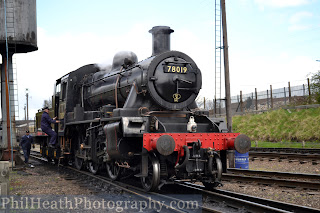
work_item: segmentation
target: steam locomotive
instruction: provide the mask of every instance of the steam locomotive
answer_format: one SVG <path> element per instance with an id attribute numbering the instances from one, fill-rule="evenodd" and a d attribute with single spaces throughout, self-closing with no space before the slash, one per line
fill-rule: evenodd
<path id="1" fill-rule="evenodd" d="M 87 168 L 91 172 L 95 174 L 103 167 L 111 179 L 115 180 L 120 178 L 122 172 L 127 172 L 140 178 L 143 188 L 147 191 L 157 190 L 166 183 L 170 183 L 178 179 L 188 179 L 194 181 L 201 181 L 207 188 L 213 188 L 220 184 L 222 172 L 226 170 L 226 149 L 235 149 L 242 154 L 250 150 L 251 142 L 247 136 L 236 133 L 228 133 L 224 119 L 210 119 L 208 111 L 199 110 L 195 100 L 201 88 L 202 79 L 200 70 L 192 59 L 184 53 L 176 51 L 170 51 L 170 35 L 173 31 L 170 27 L 162 26 L 156 26 L 149 31 L 153 37 L 153 52 L 151 57 L 139 62 L 136 55 L 132 52 L 120 52 L 114 56 L 112 66 L 103 69 L 94 64 L 86 65 L 65 75 L 57 80 L 52 101 L 53 106 L 49 114 L 53 117 L 57 116 L 62 122 L 53 126 L 58 135 L 59 148 L 52 148 L 48 146 L 48 137 L 40 130 L 41 110 L 36 114 L 36 125 L 38 130 L 36 134 L 36 140 L 41 146 L 41 152 L 44 157 L 66 163 L 72 162 L 77 169 Z"/>

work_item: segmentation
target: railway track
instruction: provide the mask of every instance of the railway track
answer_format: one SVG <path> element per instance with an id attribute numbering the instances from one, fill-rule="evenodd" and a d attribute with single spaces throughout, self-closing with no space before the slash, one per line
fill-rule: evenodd
<path id="1" fill-rule="evenodd" d="M 165 212 L 238 212 L 240 211 L 255 212 L 319 212 L 319 210 L 311 208 L 273 201 L 231 192 L 220 190 L 206 191 L 203 186 L 182 182 L 177 182 L 171 187 L 172 191 L 160 191 L 160 193 L 153 193 L 155 192 L 147 193 L 140 188 L 122 182 L 112 181 L 108 178 L 100 175 L 94 175 L 85 171 L 80 171 L 74 168 L 67 166 L 63 167 L 59 167 L 60 171 L 63 170 L 65 178 L 71 180 L 75 180 L 84 175 L 86 180 L 92 179 L 96 186 L 94 187 L 99 190 L 99 186 L 102 192 L 105 184 L 115 187 L 123 192 L 130 194 L 149 202 L 160 203 L 164 201 L 168 203 L 163 205 Z M 200 202 L 196 209 L 182 209 L 174 207 L 171 205 L 167 205 L 170 203 L 174 202 L 184 206 L 189 205 L 190 200 L 184 200 L 172 195 L 177 192 L 187 194 L 197 194 L 201 196 L 203 202 Z M 35 158 L 43 160 L 40 156 L 35 156 Z M 180 186 L 177 191 L 175 187 Z"/>
<path id="2" fill-rule="evenodd" d="M 261 152 L 276 152 L 289 153 L 293 153 L 310 154 L 320 154 L 320 149 L 302 148 L 267 148 L 251 147 L 250 151 Z"/>
<path id="3" fill-rule="evenodd" d="M 302 161 L 300 160 L 306 161 L 304 160 L 313 161 L 320 161 L 320 154 L 316 154 L 312 153 L 313 154 L 307 153 L 294 153 L 276 152 L 266 152 L 254 151 L 250 151 L 249 154 L 250 158 L 270 158 L 268 159 L 275 158 L 281 159 L 298 160 Z"/>
<path id="4" fill-rule="evenodd" d="M 189 187 L 195 190 L 199 190 L 206 194 L 207 194 L 211 196 L 223 195 L 245 200 L 248 202 L 250 202 L 254 203 L 258 205 L 267 206 L 274 209 L 274 212 L 290 212 L 300 213 L 310 212 L 308 213 L 315 212 L 320 212 L 320 210 L 292 204 L 285 203 L 267 199 L 264 199 L 248 195 L 233 192 L 222 190 L 217 189 L 210 191 L 205 190 L 203 185 L 201 185 L 184 182 L 180 182 L 179 184 L 181 184 L 186 187 Z M 256 211 L 258 212 L 262 212 L 260 211 L 262 210 Z M 267 212 L 268 211 L 261 211 L 263 212 Z M 254 209 L 253 212 L 256 212 Z"/>
<path id="5" fill-rule="evenodd" d="M 281 178 L 296 179 L 309 180 L 313 180 L 316 182 L 320 182 L 320 175 L 315 174 L 297 173 L 278 172 L 272 171 L 268 171 L 252 170 L 248 170 L 232 168 L 230 168 L 226 171 L 229 173 L 246 175 L 250 175 L 268 177 L 274 177 Z"/>
<path id="6" fill-rule="evenodd" d="M 319 210 L 306 207 L 282 203 L 245 195 L 222 190 L 216 190 L 210 191 L 204 190 L 204 188 L 193 184 L 180 182 L 175 184 L 184 187 L 178 189 L 174 188 L 173 191 L 182 192 L 187 195 L 192 194 L 197 194 L 201 195 L 202 199 L 205 198 L 203 204 L 199 203 L 197 209 L 201 212 L 236 212 L 244 210 L 250 212 L 319 212 Z M 118 181 L 112 181 L 108 178 L 100 175 L 92 175 L 91 173 L 84 171 L 80 171 L 71 167 L 65 167 L 68 169 L 78 174 L 86 175 L 87 176 L 118 188 L 118 189 L 136 196 L 149 202 L 155 202 L 160 203 L 166 200 L 166 203 L 170 203 L 174 202 L 184 206 L 189 205 L 190 200 L 186 200 L 180 199 L 173 195 L 172 196 L 172 191 L 160 191 L 160 193 L 151 192 L 147 193 L 140 188 Z M 164 205 L 164 208 L 170 212 L 194 212 L 195 209 L 190 210 L 175 208 L 170 205 Z"/>
<path id="7" fill-rule="evenodd" d="M 274 172 L 258 171 L 246 170 L 241 171 L 236 169 L 229 169 L 227 173 L 222 173 L 222 181 L 235 181 L 240 182 L 258 183 L 260 184 L 274 186 L 274 185 L 283 187 L 292 188 L 300 188 L 305 189 L 320 190 L 320 175 L 295 174 L 291 173 Z M 313 181 L 295 180 L 300 178 L 307 179 L 313 179 Z M 285 178 L 292 178 L 290 179 L 280 179 L 280 177 Z"/>

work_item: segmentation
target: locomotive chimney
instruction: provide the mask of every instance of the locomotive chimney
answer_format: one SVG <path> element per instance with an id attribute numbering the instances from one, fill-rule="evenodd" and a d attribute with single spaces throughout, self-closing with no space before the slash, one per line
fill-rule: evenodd
<path id="1" fill-rule="evenodd" d="M 165 26 L 156 26 L 149 30 L 150 33 L 152 33 L 152 52 L 153 50 L 152 56 L 165 52 L 170 51 L 170 34 L 175 31 L 169 28 L 171 27 Z"/>

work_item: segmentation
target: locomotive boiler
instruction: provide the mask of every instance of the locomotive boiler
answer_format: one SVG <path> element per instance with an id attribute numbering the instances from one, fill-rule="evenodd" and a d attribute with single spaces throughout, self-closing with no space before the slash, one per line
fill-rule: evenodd
<path id="1" fill-rule="evenodd" d="M 194 181 L 200 181 L 207 187 L 211 188 L 219 186 L 222 172 L 226 170 L 226 150 L 235 148 L 239 153 L 245 153 L 250 149 L 251 143 L 247 136 L 236 133 L 228 133 L 225 123 L 223 119 L 209 118 L 209 111 L 199 110 L 195 100 L 201 88 L 202 82 L 201 72 L 192 58 L 184 53 L 170 50 L 170 35 L 174 30 L 164 26 L 157 26 L 150 30 L 153 36 L 153 51 L 152 56 L 140 62 L 134 52 L 122 52 L 115 54 L 111 67 L 103 68 L 93 64 L 87 65 L 69 73 L 56 81 L 55 90 L 52 101 L 51 116 L 57 116 L 62 122 L 53 126 L 58 135 L 59 148 L 54 149 L 48 147 L 47 136 L 43 134 L 39 128 L 40 124 L 41 112 L 37 114 L 37 124 L 38 130 L 36 139 L 41 145 L 41 151 L 44 157 L 66 163 L 73 163 L 77 169 L 87 168 L 94 174 L 104 168 L 111 179 L 116 180 L 124 173 L 129 173 L 140 178 L 143 188 L 147 191 L 157 190 L 163 185 L 178 179 L 188 179 Z"/>

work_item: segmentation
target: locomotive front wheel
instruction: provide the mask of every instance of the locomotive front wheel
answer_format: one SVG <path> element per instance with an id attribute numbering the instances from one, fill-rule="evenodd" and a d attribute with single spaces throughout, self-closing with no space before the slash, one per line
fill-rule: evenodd
<path id="1" fill-rule="evenodd" d="M 141 181 L 142 185 L 146 192 L 147 191 L 156 191 L 160 182 L 160 165 L 159 161 L 155 156 L 151 155 L 149 155 L 148 158 L 148 176 L 146 177 L 141 177 Z"/>
<path id="2" fill-rule="evenodd" d="M 114 160 L 112 161 L 111 162 L 106 164 L 107 173 L 112 180 L 117 180 L 119 177 L 120 172 L 121 168 L 117 165 L 116 166 L 116 162 Z"/>
<path id="3" fill-rule="evenodd" d="M 212 160 L 209 159 L 208 163 L 214 164 L 212 166 L 213 178 L 214 182 L 202 182 L 203 184 L 206 188 L 211 190 L 211 189 L 215 188 L 219 185 L 221 181 L 222 171 L 222 164 L 221 160 L 218 156 L 214 156 L 214 158 L 212 158 Z"/>
<path id="4" fill-rule="evenodd" d="M 97 173 L 99 170 L 99 164 L 92 162 L 91 160 L 88 165 L 88 167 L 89 171 L 93 174 L 97 174 Z"/>

